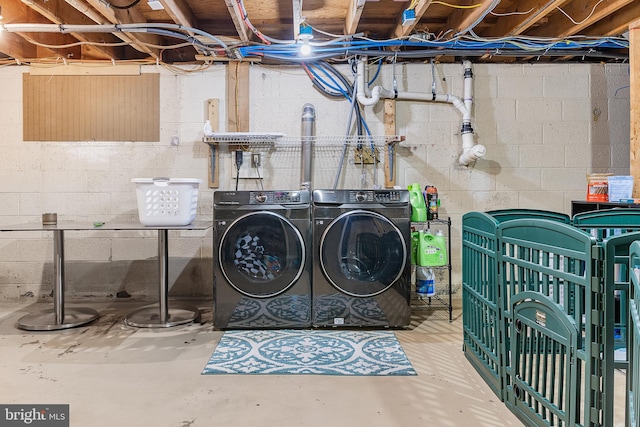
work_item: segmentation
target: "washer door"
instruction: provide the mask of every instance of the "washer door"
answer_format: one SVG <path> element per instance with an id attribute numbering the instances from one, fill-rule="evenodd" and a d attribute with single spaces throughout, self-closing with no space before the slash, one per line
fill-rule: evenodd
<path id="1" fill-rule="evenodd" d="M 292 286 L 302 274 L 306 260 L 304 239 L 298 229 L 286 218 L 280 214 L 268 211 L 260 211 L 248 213 L 238 218 L 229 225 L 222 235 L 218 250 L 218 261 L 222 273 L 230 285 L 242 294 L 256 298 L 266 298 L 275 296 L 284 292 Z"/>
<path id="2" fill-rule="evenodd" d="M 400 230 L 389 219 L 378 213 L 364 210 L 355 210 L 344 213 L 337 217 L 327 226 L 320 240 L 320 265 L 327 279 L 340 291 L 351 296 L 364 297 L 380 294 L 392 286 L 400 277 L 404 271 L 407 259 L 407 246 Z"/>

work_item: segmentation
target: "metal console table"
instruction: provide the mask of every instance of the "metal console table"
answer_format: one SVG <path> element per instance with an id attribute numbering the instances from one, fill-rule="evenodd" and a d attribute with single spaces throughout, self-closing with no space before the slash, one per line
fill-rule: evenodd
<path id="1" fill-rule="evenodd" d="M 98 318 L 98 312 L 92 309 L 83 307 L 65 308 L 64 293 L 64 231 L 110 230 L 115 231 L 156 230 L 158 234 L 159 294 L 159 303 L 140 308 L 125 316 L 125 323 L 130 326 L 139 327 L 170 327 L 197 321 L 200 316 L 200 311 L 195 307 L 182 304 L 174 304 L 170 309 L 168 302 L 168 230 L 206 230 L 213 225 L 211 221 L 195 221 L 187 226 L 145 226 L 139 223 L 102 223 L 98 225 L 92 223 L 72 222 L 63 222 L 53 225 L 43 225 L 39 223 L 35 223 L 12 225 L 0 225 L 0 232 L 15 231 L 53 231 L 53 265 L 55 281 L 53 291 L 53 309 L 39 313 L 29 314 L 19 319 L 17 325 L 20 329 L 33 330 L 57 330 L 71 328 L 89 323 Z"/>

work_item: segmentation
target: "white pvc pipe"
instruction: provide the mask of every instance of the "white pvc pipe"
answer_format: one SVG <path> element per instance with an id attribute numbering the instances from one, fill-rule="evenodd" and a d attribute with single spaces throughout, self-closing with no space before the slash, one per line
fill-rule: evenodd
<path id="1" fill-rule="evenodd" d="M 380 86 L 375 86 L 373 91 L 369 89 L 368 84 L 365 84 L 366 79 L 365 76 L 365 68 L 366 58 L 365 58 L 357 62 L 356 74 L 357 94 L 357 99 L 359 103 L 366 106 L 375 105 L 380 99 L 380 92 L 375 90 Z"/>
<path id="2" fill-rule="evenodd" d="M 471 66 L 471 62 L 467 60 L 463 61 L 464 71 L 464 96 L 463 101 L 451 94 L 431 94 L 388 90 L 380 86 L 375 86 L 370 91 L 366 79 L 366 58 L 359 60 L 356 71 L 357 99 L 360 104 L 367 106 L 375 105 L 382 99 L 389 99 L 406 100 L 428 102 L 442 102 L 449 103 L 456 107 L 462 114 L 462 147 L 463 151 L 459 159 L 459 163 L 465 166 L 481 157 L 485 155 L 486 151 L 484 146 L 475 144 L 473 130 L 471 126 L 471 116 L 473 97 L 473 78 Z"/>
<path id="3" fill-rule="evenodd" d="M 483 157 L 486 153 L 486 148 L 482 145 L 475 143 L 473 129 L 471 125 L 471 115 L 473 99 L 473 80 L 472 65 L 469 60 L 463 61 L 464 73 L 464 103 L 467 111 L 467 115 L 463 114 L 463 120 L 461 132 L 462 134 L 462 147 L 463 151 L 458 160 L 459 164 L 466 166 L 470 163 L 475 161 L 479 158 Z"/>

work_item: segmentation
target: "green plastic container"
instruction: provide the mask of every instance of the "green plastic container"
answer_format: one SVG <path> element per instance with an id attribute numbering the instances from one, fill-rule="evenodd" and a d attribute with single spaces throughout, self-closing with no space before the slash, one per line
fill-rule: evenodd
<path id="1" fill-rule="evenodd" d="M 444 237 L 435 236 L 427 231 L 419 231 L 419 238 L 418 265 L 428 267 L 439 266 L 443 266 L 447 264 L 446 241 Z"/>
<path id="2" fill-rule="evenodd" d="M 427 210 L 426 205 L 423 194 L 420 188 L 420 184 L 415 183 L 408 187 L 410 197 L 411 211 L 411 222 L 423 222 L 427 221 Z"/>

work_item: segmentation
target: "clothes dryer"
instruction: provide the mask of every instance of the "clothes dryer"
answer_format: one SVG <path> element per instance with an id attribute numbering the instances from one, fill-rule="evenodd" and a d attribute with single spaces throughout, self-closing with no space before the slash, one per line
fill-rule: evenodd
<path id="1" fill-rule="evenodd" d="M 310 191 L 215 191 L 214 196 L 214 314 L 214 328 L 223 329 L 303 328 L 311 325 L 310 241 L 311 237 L 310 216 Z"/>
<path id="2" fill-rule="evenodd" d="M 402 327 L 410 324 L 411 275 L 410 252 L 410 213 L 409 192 L 405 190 L 314 190 L 312 200 L 313 242 L 313 298 L 312 325 L 318 327 Z"/>

